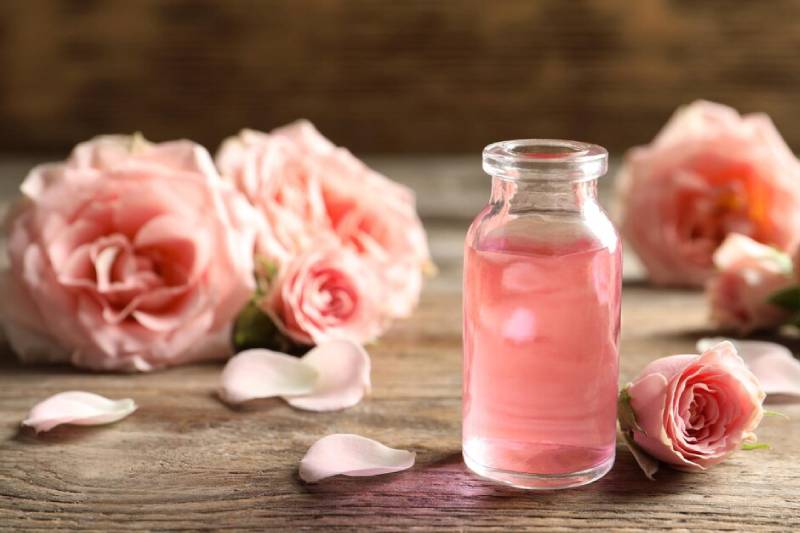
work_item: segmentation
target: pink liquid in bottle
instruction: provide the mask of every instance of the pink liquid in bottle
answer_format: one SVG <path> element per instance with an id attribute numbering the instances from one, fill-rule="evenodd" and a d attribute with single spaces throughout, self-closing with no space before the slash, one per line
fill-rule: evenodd
<path id="1" fill-rule="evenodd" d="M 465 462 L 476 472 L 513 485 L 534 488 L 575 486 L 597 479 L 612 466 L 615 452 L 621 257 L 619 243 L 604 244 L 590 234 L 548 242 L 506 231 L 486 234 L 479 242 L 467 242 L 464 275 L 464 336 L 463 447 Z"/>

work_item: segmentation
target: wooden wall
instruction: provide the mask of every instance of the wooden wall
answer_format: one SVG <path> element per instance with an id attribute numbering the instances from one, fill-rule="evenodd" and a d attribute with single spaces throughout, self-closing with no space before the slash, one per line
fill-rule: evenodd
<path id="1" fill-rule="evenodd" d="M 60 151 L 96 133 L 140 130 L 153 139 L 192 137 L 214 148 L 222 137 L 245 126 L 267 129 L 299 117 L 311 118 L 329 137 L 360 152 L 476 152 L 489 141 L 522 136 L 568 137 L 602 143 L 615 150 L 649 140 L 677 105 L 702 97 L 729 103 L 745 111 L 769 111 L 795 150 L 800 148 L 800 1 L 745 1 L 587 0 L 583 1 L 373 0 L 3 0 L 0 4 L 0 152 Z"/>

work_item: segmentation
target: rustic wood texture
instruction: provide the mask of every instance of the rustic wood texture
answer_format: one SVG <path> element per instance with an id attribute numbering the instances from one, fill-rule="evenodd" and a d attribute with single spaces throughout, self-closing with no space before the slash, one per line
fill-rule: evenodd
<path id="1" fill-rule="evenodd" d="M 800 100 L 796 96 L 800 75 L 800 1 L 751 2 L 642 0 L 526 1 L 445 0 L 441 1 L 338 0 L 4 0 L 0 8 L 0 150 L 57 151 L 98 133 L 143 131 L 154 140 L 190 136 L 212 147 L 243 126 L 268 129 L 302 116 L 313 120 L 328 136 L 358 152 L 473 152 L 494 139 L 521 137 L 564 137 L 597 142 L 617 151 L 649 140 L 676 106 L 700 98 L 719 100 L 745 111 L 769 111 L 794 148 L 800 147 Z"/>
<path id="2" fill-rule="evenodd" d="M 473 158 L 411 160 L 371 159 L 374 166 L 417 188 L 440 275 L 428 282 L 418 311 L 372 346 L 374 392 L 362 404 L 340 413 L 310 413 L 294 410 L 280 401 L 265 401 L 232 410 L 214 397 L 221 365 L 196 365 L 145 375 L 86 374 L 63 367 L 22 367 L 6 354 L 0 363 L 0 530 L 44 530 L 281 529 L 286 531 L 331 529 L 372 531 L 406 529 L 428 530 L 647 531 L 793 531 L 800 527 L 800 404 L 775 406 L 793 419 L 766 418 L 759 431 L 760 440 L 771 443 L 771 449 L 737 453 L 724 464 L 704 474 L 685 474 L 663 469 L 655 483 L 645 480 L 628 451 L 619 445 L 616 465 L 606 477 L 591 486 L 559 492 L 529 493 L 499 487 L 468 474 L 460 458 L 461 319 L 460 314 L 461 245 L 467 222 L 462 215 L 476 211 L 489 187 Z M 693 292 L 655 290 L 641 281 L 634 262 L 627 258 L 623 313 L 621 383 L 631 378 L 648 360 L 668 354 L 692 351 L 695 340 L 707 332 L 703 296 Z M 418 453 L 417 465 L 410 471 L 367 479 L 337 478 L 306 486 L 297 477 L 297 463 L 314 440 L 333 432 L 356 432 Z M 84 428 L 63 426 L 39 437 L 18 425 L 32 405 L 51 394 L 70 389 L 83 389 L 114 397 L 133 397 L 141 408 L 128 419 L 108 427 Z M 23 161 L 0 163 L 0 174 L 13 175 L 27 165 Z"/>

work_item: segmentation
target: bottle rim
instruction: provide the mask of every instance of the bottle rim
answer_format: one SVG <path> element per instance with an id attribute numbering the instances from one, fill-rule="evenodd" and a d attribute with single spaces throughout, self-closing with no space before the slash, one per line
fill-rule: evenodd
<path id="1" fill-rule="evenodd" d="M 497 142 L 486 146 L 483 151 L 483 170 L 491 176 L 511 181 L 584 181 L 597 179 L 607 173 L 608 151 L 600 145 L 569 140 L 555 139 L 518 139 Z"/>

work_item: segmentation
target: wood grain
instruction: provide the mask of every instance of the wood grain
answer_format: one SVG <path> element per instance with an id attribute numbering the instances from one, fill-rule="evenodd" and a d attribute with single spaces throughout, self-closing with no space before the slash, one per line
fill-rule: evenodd
<path id="1" fill-rule="evenodd" d="M 493 140 L 520 137 L 563 137 L 597 142 L 617 151 L 650 140 L 676 106 L 701 97 L 725 102 L 744 111 L 770 112 L 793 147 L 800 148 L 800 100 L 796 96 L 800 75 L 800 3 L 793 0 L 773 0 L 766 9 L 760 2 L 688 1 L 650 0 L 524 1 L 444 0 L 440 1 L 340 0 L 4 0 L 0 10 L 0 150 L 59 151 L 98 133 L 142 131 L 155 140 L 190 136 L 211 147 L 244 126 L 269 129 L 302 116 L 313 120 L 328 136 L 358 152 L 474 152 Z"/>
<path id="2" fill-rule="evenodd" d="M 598 483 L 574 490 L 531 494 L 495 486 L 468 473 L 460 459 L 460 384 L 461 380 L 460 253 L 466 222 L 458 216 L 431 216 L 428 228 L 440 275 L 427 284 L 419 310 L 408 320 L 399 323 L 370 350 L 373 357 L 373 395 L 354 408 L 339 413 L 308 413 L 292 409 L 280 401 L 265 401 L 234 410 L 222 405 L 214 396 L 221 365 L 196 365 L 145 375 L 84 374 L 64 367 L 22 367 L 6 354 L 0 363 L 0 530 L 195 530 L 231 528 L 237 530 L 413 530 L 560 531 L 793 531 L 800 527 L 800 404 L 775 406 L 793 419 L 766 418 L 759 432 L 760 440 L 771 443 L 771 449 L 737 453 L 726 463 L 702 475 L 663 470 L 655 483 L 645 480 L 627 450 L 619 446 L 616 467 Z M 696 339 L 707 332 L 703 296 L 693 292 L 656 290 L 639 281 L 636 271 L 629 271 L 624 289 L 621 382 L 630 379 L 651 358 L 691 350 Z M 301 483 L 296 472 L 298 462 L 313 441 L 332 432 L 356 432 L 418 453 L 418 463 L 411 471 L 368 479 L 335 478 L 314 486 Z M 81 388 L 114 397 L 133 397 L 141 407 L 133 416 L 112 426 L 93 428 L 60 427 L 39 437 L 17 426 L 32 405 L 52 393 Z M 379 159 L 375 166 L 397 176 L 428 175 L 428 183 L 440 183 L 433 161 Z M 438 160 L 440 167 L 463 173 L 464 191 L 487 187 L 477 167 L 468 170 L 468 159 Z M 413 182 L 422 197 L 430 193 L 421 180 Z"/>

